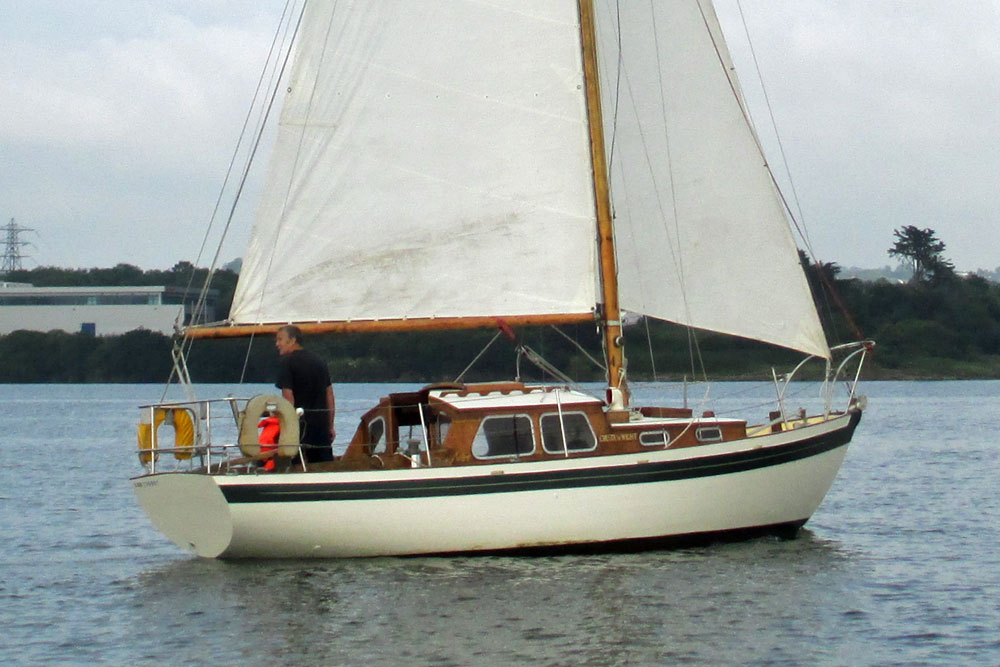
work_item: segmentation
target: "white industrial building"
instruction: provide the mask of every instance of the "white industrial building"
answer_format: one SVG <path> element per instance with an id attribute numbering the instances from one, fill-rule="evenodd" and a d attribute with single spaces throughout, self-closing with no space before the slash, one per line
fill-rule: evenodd
<path id="1" fill-rule="evenodd" d="M 35 287 L 29 284 L 0 282 L 0 335 L 5 335 L 17 330 L 84 332 L 96 335 L 116 335 L 139 329 L 161 332 L 168 335 L 174 333 L 175 323 L 188 324 L 198 296 L 197 291 L 188 293 L 182 288 L 158 286 L 98 287 Z M 214 321 L 218 290 L 209 290 L 206 312 L 202 321 Z"/>

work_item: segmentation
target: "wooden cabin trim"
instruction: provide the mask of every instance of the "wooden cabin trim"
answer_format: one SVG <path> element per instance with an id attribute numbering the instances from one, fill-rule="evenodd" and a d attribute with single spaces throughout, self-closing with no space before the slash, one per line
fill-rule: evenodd
<path id="1" fill-rule="evenodd" d="M 550 401 L 526 404 L 484 405 L 469 408 L 447 401 L 448 397 L 474 396 L 488 399 L 490 395 L 510 396 L 516 392 L 535 393 L 553 391 L 556 387 L 534 387 L 512 382 L 497 382 L 458 388 L 434 389 L 427 387 L 416 391 L 391 394 L 362 416 L 358 429 L 343 459 L 357 461 L 359 465 L 374 465 L 368 459 L 379 459 L 377 467 L 409 467 L 411 461 L 398 452 L 402 436 L 396 410 L 403 409 L 413 410 L 418 403 L 424 411 L 433 466 L 487 465 L 505 462 L 543 462 L 567 457 L 565 449 L 551 450 L 545 448 L 542 421 L 544 417 L 559 414 L 558 404 Z M 569 458 L 598 457 L 705 445 L 746 438 L 747 426 L 743 420 L 710 416 L 691 417 L 689 410 L 678 408 L 643 409 L 630 414 L 640 418 L 622 422 L 598 400 L 564 404 L 563 416 L 580 415 L 586 418 L 596 443 L 592 449 L 569 449 Z M 531 452 L 485 456 L 473 454 L 473 443 L 485 419 L 527 417 L 531 423 Z M 370 423 L 380 418 L 386 421 L 386 452 L 376 455 L 370 441 Z M 720 429 L 722 441 L 699 441 L 698 429 Z M 642 444 L 643 433 L 667 433 L 667 444 Z M 443 438 L 439 424 L 442 417 L 451 421 Z"/>

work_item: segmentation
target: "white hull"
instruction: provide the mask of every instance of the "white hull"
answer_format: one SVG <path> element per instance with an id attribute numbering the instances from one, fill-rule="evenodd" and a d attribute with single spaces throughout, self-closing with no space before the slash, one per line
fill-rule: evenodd
<path id="1" fill-rule="evenodd" d="M 172 472 L 133 479 L 138 498 L 155 525 L 178 545 L 201 556 L 231 558 L 256 557 L 354 557 L 465 552 L 620 543 L 624 541 L 667 539 L 801 525 L 812 515 L 830 487 L 843 460 L 856 419 L 846 416 L 806 428 L 716 445 L 624 455 L 538 463 L 509 463 L 484 466 L 347 473 L 304 473 L 281 475 L 210 475 Z"/>

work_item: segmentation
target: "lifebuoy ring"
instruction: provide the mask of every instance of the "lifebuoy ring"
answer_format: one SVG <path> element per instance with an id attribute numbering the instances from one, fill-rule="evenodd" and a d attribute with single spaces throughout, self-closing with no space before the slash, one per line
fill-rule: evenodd
<path id="1" fill-rule="evenodd" d="M 158 460 L 159 454 L 156 450 L 161 449 L 161 442 L 158 436 L 158 428 L 165 423 L 171 425 L 174 431 L 173 456 L 179 460 L 191 459 L 195 452 L 196 430 L 194 412 L 189 408 L 179 408 L 155 408 L 151 418 L 149 410 L 143 410 L 137 431 L 140 462 L 146 464 L 154 460 Z M 157 435 L 154 447 L 154 433 Z"/>
<path id="2" fill-rule="evenodd" d="M 195 422 L 193 410 L 186 408 L 173 408 L 168 422 L 172 422 L 175 434 L 174 449 L 174 457 L 178 460 L 189 460 L 194 455 L 195 435 Z"/>
<path id="3" fill-rule="evenodd" d="M 257 395 L 249 400 L 240 415 L 239 432 L 239 445 L 243 455 L 256 459 L 269 458 L 276 454 L 283 457 L 295 456 L 299 450 L 299 421 L 295 408 L 287 399 L 277 395 Z M 273 445 L 262 447 L 258 425 L 264 415 L 277 417 L 280 428 L 276 451 Z"/>
<path id="4" fill-rule="evenodd" d="M 144 465 L 158 459 L 158 453 L 156 453 L 153 443 L 153 434 L 164 420 L 166 418 L 167 410 L 161 408 L 157 408 L 152 410 L 146 409 L 142 410 L 137 430 L 137 437 L 140 462 Z"/>

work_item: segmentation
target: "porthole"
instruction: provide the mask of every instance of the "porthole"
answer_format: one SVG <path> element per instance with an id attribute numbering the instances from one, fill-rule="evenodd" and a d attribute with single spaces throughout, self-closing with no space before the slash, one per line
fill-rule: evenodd
<path id="1" fill-rule="evenodd" d="M 711 427 L 700 427 L 696 429 L 696 437 L 699 442 L 707 443 L 710 442 L 721 442 L 723 439 L 721 428 L 716 426 Z"/>
<path id="2" fill-rule="evenodd" d="M 640 442 L 643 446 L 654 447 L 665 447 L 669 445 L 670 441 L 669 433 L 665 431 L 655 431 L 653 432 L 644 432 L 639 435 Z"/>

